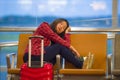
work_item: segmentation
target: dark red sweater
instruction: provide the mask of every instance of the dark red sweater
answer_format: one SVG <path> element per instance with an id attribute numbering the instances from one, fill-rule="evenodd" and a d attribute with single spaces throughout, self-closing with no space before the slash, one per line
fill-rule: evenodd
<path id="1" fill-rule="evenodd" d="M 62 45 L 68 48 L 70 47 L 70 34 L 65 34 L 65 35 L 64 39 L 63 39 L 55 33 L 54 33 L 48 23 L 44 22 L 43 23 L 39 25 L 39 26 L 33 34 L 33 36 L 44 36 L 44 46 L 47 47 L 45 46 L 50 46 L 51 42 L 52 41 L 53 41 Z M 32 40 L 32 55 L 39 55 L 41 50 L 41 44 L 40 46 L 41 40 L 39 38 L 35 38 L 33 39 Z M 28 51 L 28 45 L 25 52 L 26 54 Z"/>

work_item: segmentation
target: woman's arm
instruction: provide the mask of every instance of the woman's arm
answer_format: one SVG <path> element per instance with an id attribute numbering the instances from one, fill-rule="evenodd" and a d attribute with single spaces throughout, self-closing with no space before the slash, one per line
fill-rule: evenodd
<path id="1" fill-rule="evenodd" d="M 48 24 L 49 23 L 43 22 L 37 29 L 34 33 L 34 35 L 41 35 L 51 40 L 60 44 L 69 48 L 70 47 L 70 43 L 63 39 L 55 33 L 54 33 Z"/>
<path id="2" fill-rule="evenodd" d="M 70 49 L 77 57 L 80 57 L 80 55 L 78 51 L 77 51 L 71 44 Z"/>
<path id="3" fill-rule="evenodd" d="M 74 47 L 70 45 L 70 34 L 66 32 L 69 32 L 67 31 L 66 30 L 65 39 L 63 39 L 51 30 L 50 26 L 47 24 L 49 23 L 43 22 L 37 29 L 34 33 L 34 35 L 41 35 L 49 39 L 62 45 L 68 47 L 71 51 L 72 49 L 73 53 L 75 53 L 75 55 L 79 57 L 80 55 Z M 68 30 L 68 29 L 67 28 L 67 30 Z"/>
<path id="4" fill-rule="evenodd" d="M 72 30 L 70 29 L 72 28 L 68 27 L 65 32 L 64 40 L 66 40 L 70 45 L 71 42 L 70 37 L 70 33 L 68 33 Z"/>
<path id="5" fill-rule="evenodd" d="M 71 44 L 70 49 L 77 57 L 80 57 L 80 55 L 78 51 L 77 51 Z M 67 35 L 68 35 L 71 30 L 71 29 L 72 28 L 68 27 L 65 32 Z M 70 43 L 71 41 L 70 40 L 70 36 L 65 36 L 67 41 Z"/>

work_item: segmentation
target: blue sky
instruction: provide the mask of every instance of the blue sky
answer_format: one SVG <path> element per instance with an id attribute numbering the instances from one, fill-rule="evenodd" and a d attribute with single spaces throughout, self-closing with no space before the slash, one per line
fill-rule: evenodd
<path id="1" fill-rule="evenodd" d="M 62 16 L 71 17 L 75 17 L 82 16 L 80 17 L 89 16 L 93 16 L 108 15 L 112 15 L 112 0 L 0 0 L 0 16 L 13 15 L 22 15 L 39 16 L 50 16 L 48 15 L 57 16 Z M 119 1 L 119 8 L 120 6 L 120 0 Z M 119 12 L 120 14 L 120 9 L 118 10 Z"/>

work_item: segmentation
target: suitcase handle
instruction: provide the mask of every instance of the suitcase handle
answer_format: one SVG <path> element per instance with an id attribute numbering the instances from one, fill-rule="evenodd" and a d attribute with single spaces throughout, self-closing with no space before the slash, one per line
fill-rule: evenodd
<path id="1" fill-rule="evenodd" d="M 40 59 L 41 59 L 40 63 L 40 67 L 43 67 L 43 60 L 44 54 L 43 56 L 44 52 L 44 37 L 42 36 L 30 36 L 29 39 L 29 47 L 28 60 L 28 67 L 31 67 L 31 39 L 34 38 L 40 38 L 41 40 L 41 55 Z"/>
<path id="2" fill-rule="evenodd" d="M 42 36 L 30 36 L 29 39 L 35 38 L 39 38 L 44 39 L 44 37 Z"/>

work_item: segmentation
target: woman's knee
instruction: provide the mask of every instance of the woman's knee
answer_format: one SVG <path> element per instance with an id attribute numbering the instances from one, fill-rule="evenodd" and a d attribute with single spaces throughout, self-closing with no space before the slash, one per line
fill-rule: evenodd
<path id="1" fill-rule="evenodd" d="M 56 44 L 56 46 L 57 46 L 61 49 L 68 49 L 68 48 L 60 44 Z"/>
<path id="2" fill-rule="evenodd" d="M 28 61 L 28 53 L 25 53 L 23 57 L 23 59 L 24 63 Z"/>
<path id="3" fill-rule="evenodd" d="M 60 44 L 57 43 L 53 45 L 50 47 L 54 47 L 54 49 L 61 49 L 59 50 L 64 49 L 68 49 L 68 48 Z"/>

